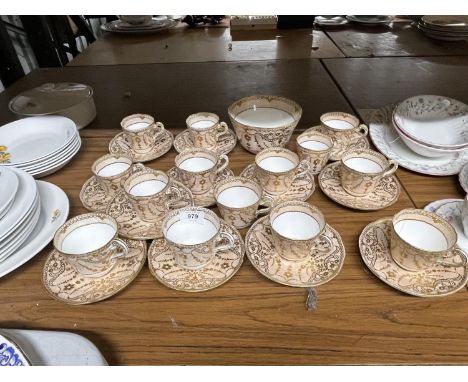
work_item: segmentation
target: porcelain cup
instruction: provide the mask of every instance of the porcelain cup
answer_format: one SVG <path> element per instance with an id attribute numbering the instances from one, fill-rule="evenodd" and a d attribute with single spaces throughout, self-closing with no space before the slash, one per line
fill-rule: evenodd
<path id="1" fill-rule="evenodd" d="M 360 124 L 359 119 L 353 115 L 342 112 L 330 112 L 324 114 L 320 117 L 321 125 L 326 132 L 338 146 L 346 148 L 361 138 L 367 136 L 368 132 L 368 128 L 365 124 Z"/>
<path id="2" fill-rule="evenodd" d="M 285 148 L 269 148 L 263 150 L 255 156 L 256 174 L 263 189 L 272 195 L 279 195 L 287 192 L 290 188 L 294 180 L 303 176 L 310 171 L 310 166 L 307 160 L 300 160 L 297 154 Z M 298 173 L 299 168 L 303 170 Z"/>
<path id="3" fill-rule="evenodd" d="M 118 238 L 118 229 L 117 222 L 111 216 L 100 213 L 90 213 L 79 215 L 69 220 L 56 231 L 53 241 L 54 248 L 61 253 L 72 266 L 82 275 L 88 277 L 100 277 L 110 272 L 115 265 L 118 259 L 128 254 L 128 246 L 124 241 Z"/>
<path id="4" fill-rule="evenodd" d="M 468 239 L 468 193 L 465 197 L 462 208 L 461 216 L 463 228 L 464 230 L 464 234 Z"/>
<path id="5" fill-rule="evenodd" d="M 309 162 L 311 170 L 311 173 L 315 175 L 320 173 L 320 172 L 327 163 L 331 155 L 334 144 L 333 140 L 328 136 L 319 132 L 313 131 L 308 132 L 304 132 L 297 137 L 296 142 L 297 152 L 301 160 L 305 160 Z"/>
<path id="6" fill-rule="evenodd" d="M 285 259 L 291 261 L 300 261 L 319 253 L 329 251 L 333 246 L 331 240 L 323 234 L 326 226 L 325 217 L 318 208 L 305 202 L 293 201 L 288 201 L 277 205 L 272 208 L 268 217 L 271 228 L 273 243 L 280 256 Z"/>
<path id="7" fill-rule="evenodd" d="M 394 215 L 391 228 L 391 253 L 392 257 L 397 264 L 403 268 L 410 271 L 418 271 L 439 265 L 451 267 L 467 266 L 467 255 L 456 246 L 457 238 L 457 233 L 450 223 L 441 217 L 434 213 L 418 209 L 405 209 Z"/>
<path id="8" fill-rule="evenodd" d="M 368 149 L 354 149 L 344 153 L 341 160 L 341 180 L 344 190 L 348 193 L 354 196 L 364 196 L 374 191 L 382 178 L 392 175 L 398 169 L 398 163 L 393 160 L 389 160 L 381 154 L 375 151 Z"/>
<path id="9" fill-rule="evenodd" d="M 127 134 L 131 143 L 132 149 L 135 153 L 142 154 L 150 152 L 154 149 L 155 144 L 164 132 L 164 125 L 160 122 L 155 122 L 152 116 L 144 114 L 134 114 L 126 117 L 121 121 L 122 130 Z"/>
<path id="10" fill-rule="evenodd" d="M 194 147 L 198 147 L 210 149 L 216 148 L 220 137 L 228 133 L 228 125 L 224 122 L 219 122 L 219 118 L 215 113 L 201 112 L 189 116 L 186 121 L 186 126 L 190 133 Z"/>
<path id="11" fill-rule="evenodd" d="M 221 221 L 215 213 L 208 209 L 200 207 L 188 207 L 171 211 L 164 219 L 162 225 L 162 231 L 167 243 L 174 255 L 178 265 L 184 268 L 191 269 L 198 269 L 207 265 L 218 252 L 223 251 L 227 251 L 235 246 L 235 238 L 228 232 L 221 232 Z"/>

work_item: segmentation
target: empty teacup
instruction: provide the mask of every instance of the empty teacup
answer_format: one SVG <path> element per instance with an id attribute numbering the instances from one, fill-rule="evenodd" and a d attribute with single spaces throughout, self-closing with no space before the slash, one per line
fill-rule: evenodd
<path id="1" fill-rule="evenodd" d="M 235 238 L 228 232 L 221 232 L 221 221 L 215 213 L 208 209 L 200 207 L 187 207 L 179 209 L 173 211 L 167 215 L 162 224 L 162 231 L 165 239 L 175 257 L 177 264 L 184 268 L 195 269 L 200 268 L 208 264 L 215 255 L 221 251 L 227 251 L 235 246 Z"/>
<path id="2" fill-rule="evenodd" d="M 319 173 L 329 160 L 334 144 L 330 137 L 317 131 L 312 131 L 308 132 L 304 132 L 298 136 L 296 142 L 297 152 L 301 160 L 306 160 L 309 162 L 311 169 L 311 173 L 315 175 Z"/>
<path id="3" fill-rule="evenodd" d="M 318 253 L 330 250 L 333 245 L 330 239 L 324 235 L 326 224 L 325 217 L 318 208 L 305 202 L 293 201 L 286 201 L 272 208 L 268 217 L 272 232 L 273 243 L 280 256 L 287 260 L 295 261 L 299 261 Z"/>
<path id="4" fill-rule="evenodd" d="M 128 251 L 128 246 L 124 241 L 118 238 L 117 223 L 111 216 L 99 213 L 90 213 L 77 216 L 69 220 L 57 230 L 54 237 L 53 244 L 56 250 L 63 254 L 68 262 L 81 274 L 88 277 L 100 277 L 110 272 L 116 263 L 117 259 L 127 255 Z"/>
<path id="5" fill-rule="evenodd" d="M 190 189 L 192 193 L 198 195 L 205 194 L 208 190 L 212 189 L 219 173 L 227 167 L 229 160 L 226 155 L 219 155 L 215 152 L 202 148 L 194 148 L 185 150 L 176 156 L 175 163 L 182 183 Z"/>
<path id="6" fill-rule="evenodd" d="M 212 149 L 217 146 L 219 138 L 228 132 L 228 125 L 224 122 L 219 122 L 219 118 L 215 113 L 201 112 L 189 116 L 186 121 L 187 128 L 189 131 L 194 146 L 197 147 Z"/>
<path id="7" fill-rule="evenodd" d="M 269 148 L 263 150 L 255 156 L 256 169 L 256 173 L 262 188 L 270 194 L 277 195 L 287 192 L 291 186 L 294 180 L 305 175 L 310 169 L 309 161 L 301 161 L 296 153 L 284 148 Z M 302 171 L 298 172 L 299 166 L 301 166 Z"/>
<path id="8" fill-rule="evenodd" d="M 324 130 L 338 146 L 346 148 L 361 138 L 367 136 L 368 132 L 368 129 L 366 125 L 360 123 L 358 118 L 350 114 L 342 112 L 330 112 L 324 114 L 320 117 L 321 125 Z"/>
<path id="9" fill-rule="evenodd" d="M 341 179 L 342 185 L 345 191 L 354 196 L 363 196 L 372 193 L 382 178 L 392 175 L 398 169 L 398 163 L 393 160 L 389 160 L 381 154 L 375 151 L 368 149 L 354 149 L 344 153 L 341 160 Z"/>
<path id="10" fill-rule="evenodd" d="M 133 114 L 122 119 L 121 124 L 122 129 L 127 135 L 131 143 L 132 149 L 135 153 L 143 154 L 152 151 L 157 140 L 164 132 L 164 125 L 160 122 L 155 122 L 152 116 L 144 114 Z"/>
<path id="11" fill-rule="evenodd" d="M 434 213 L 418 209 L 405 209 L 394 215 L 392 220 L 391 233 L 391 255 L 395 262 L 401 267 L 410 271 L 417 271 L 433 267 L 439 265 L 454 267 L 466 266 L 467 262 L 467 255 L 456 246 L 457 238 L 457 233 L 450 223 L 441 217 Z"/>
<path id="12" fill-rule="evenodd" d="M 231 177 L 215 183 L 214 194 L 218 208 L 224 220 L 238 229 L 250 226 L 255 219 L 259 216 L 269 212 L 270 206 L 259 210 L 258 208 L 261 203 L 262 195 L 262 189 L 260 185 L 249 179 L 242 177 Z M 268 202 L 271 206 L 271 201 Z"/>

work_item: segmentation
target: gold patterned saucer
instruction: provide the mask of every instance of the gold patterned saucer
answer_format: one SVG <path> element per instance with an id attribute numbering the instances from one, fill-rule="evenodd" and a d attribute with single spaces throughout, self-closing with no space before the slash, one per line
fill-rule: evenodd
<path id="1" fill-rule="evenodd" d="M 221 232 L 229 232 L 234 238 L 235 248 L 227 251 L 218 252 L 214 257 L 209 264 L 199 269 L 187 269 L 179 266 L 176 261 L 174 256 L 164 238 L 155 239 L 150 245 L 148 253 L 148 263 L 150 271 L 155 278 L 164 285 L 170 288 L 187 292 L 199 292 L 213 289 L 225 283 L 238 271 L 242 264 L 245 250 L 244 244 L 240 233 L 232 226 L 221 221 Z"/>
<path id="2" fill-rule="evenodd" d="M 395 175 L 392 175 L 381 179 L 375 190 L 367 195 L 358 197 L 348 194 L 341 185 L 341 177 L 340 170 L 341 162 L 335 162 L 326 166 L 321 172 L 318 177 L 318 182 L 321 189 L 328 197 L 339 204 L 353 209 L 370 211 L 375 210 L 379 210 L 390 206 L 398 200 L 401 190 L 400 184 Z"/>
<path id="3" fill-rule="evenodd" d="M 202 207 L 208 207 L 212 206 L 216 204 L 216 200 L 214 194 L 214 187 L 207 192 L 203 194 L 193 194 L 193 201 L 195 206 Z M 216 182 L 234 176 L 234 173 L 229 168 L 225 168 L 224 170 L 219 173 L 216 179 Z M 177 167 L 174 166 L 166 172 L 168 176 L 172 179 L 176 181 L 180 181 L 179 173 Z"/>
<path id="4" fill-rule="evenodd" d="M 333 248 L 330 248 L 328 244 L 317 240 L 316 248 L 318 253 L 311 256 L 301 261 L 289 261 L 282 258 L 278 253 L 273 243 L 271 228 L 268 222 L 268 217 L 264 217 L 255 222 L 247 233 L 245 241 L 246 245 L 246 254 L 253 266 L 263 275 L 271 280 L 281 284 L 296 287 L 314 287 L 325 283 L 333 279 L 340 271 L 344 261 L 345 255 L 345 248 L 338 232 L 327 224 L 323 233 L 333 242 Z"/>
<path id="5" fill-rule="evenodd" d="M 219 137 L 218 145 L 215 150 L 219 155 L 226 154 L 226 155 L 233 150 L 236 145 L 237 139 L 235 134 L 232 130 L 228 130 L 228 133 L 224 134 Z M 174 147 L 179 153 L 189 148 L 193 148 L 194 147 L 192 139 L 189 130 L 184 130 L 175 137 L 174 142 Z"/>
<path id="6" fill-rule="evenodd" d="M 106 213 L 113 217 L 117 221 L 119 236 L 137 240 L 144 240 L 157 238 L 162 236 L 161 228 L 162 220 L 157 222 L 148 222 L 141 219 L 135 210 L 125 191 L 121 190 L 109 204 L 107 208 Z M 192 194 L 189 189 L 179 182 L 174 181 L 174 184 L 180 192 L 181 196 L 181 201 L 177 204 L 176 208 L 188 206 L 193 206 Z"/>
<path id="7" fill-rule="evenodd" d="M 369 142 L 367 137 L 361 137 L 360 133 L 356 131 L 351 133 L 352 140 L 356 138 L 356 141 L 349 145 L 338 142 L 334 140 L 334 146 L 331 154 L 329 159 L 333 161 L 337 161 L 341 160 L 342 156 L 346 151 L 354 149 L 369 149 Z M 327 135 L 327 130 L 320 125 L 318 125 L 311 128 L 307 129 L 304 133 L 312 131 L 317 131 L 326 135 Z"/>
<path id="8" fill-rule="evenodd" d="M 122 290 L 130 284 L 140 272 L 146 260 L 146 243 L 142 241 L 123 239 L 129 247 L 128 255 L 122 258 L 117 259 L 116 264 L 112 270 L 107 274 L 99 278 L 83 276 L 75 270 L 61 253 L 55 250 L 50 253 L 45 263 L 42 277 L 44 286 L 53 298 L 71 305 L 89 304 L 109 298 Z"/>
<path id="9" fill-rule="evenodd" d="M 381 280 L 392 287 L 402 292 L 419 297 L 435 297 L 449 295 L 454 293 L 464 287 L 468 279 L 468 267 L 446 267 L 439 265 L 429 269 L 414 272 L 406 270 L 398 266 L 394 261 L 390 252 L 391 222 L 392 218 L 384 218 L 371 223 L 365 227 L 359 238 L 359 247 L 362 259 L 371 272 Z"/>
<path id="10" fill-rule="evenodd" d="M 91 211 L 98 212 L 105 212 L 109 203 L 111 202 L 115 195 L 106 192 L 95 176 L 93 176 L 85 182 L 79 194 L 80 200 L 85 208 Z"/>
<path id="11" fill-rule="evenodd" d="M 140 153 L 135 153 L 131 148 L 131 142 L 128 136 L 124 131 L 116 135 L 111 141 L 109 145 L 109 153 L 115 153 L 119 152 L 128 153 L 132 157 L 134 162 L 147 162 L 156 159 L 160 157 L 169 151 L 173 145 L 174 137 L 172 133 L 166 130 L 163 131 L 162 137 L 158 139 L 153 149 L 147 153 L 142 154 Z"/>
<path id="12" fill-rule="evenodd" d="M 315 190 L 315 184 L 313 175 L 309 172 L 302 176 L 295 179 L 292 184 L 290 188 L 286 193 L 279 195 L 273 195 L 264 190 L 263 191 L 265 199 L 272 199 L 274 204 L 282 202 L 291 200 L 300 201 L 305 201 L 312 195 Z M 250 179 L 254 181 L 259 184 L 260 183 L 255 173 L 255 164 L 250 164 L 241 172 L 240 176 Z M 299 165 L 296 173 L 299 173 L 303 171 L 302 165 Z"/>

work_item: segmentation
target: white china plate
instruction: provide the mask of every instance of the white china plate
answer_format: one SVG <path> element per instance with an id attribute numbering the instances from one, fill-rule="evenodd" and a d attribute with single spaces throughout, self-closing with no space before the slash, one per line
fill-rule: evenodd
<path id="1" fill-rule="evenodd" d="M 6 211 L 11 205 L 15 196 L 17 189 L 18 189 L 19 181 L 15 172 L 4 166 L 0 166 L 0 217 L 4 215 Z"/>
<path id="2" fill-rule="evenodd" d="M 69 332 L 57 331 L 10 329 L 0 329 L 0 331 L 4 333 L 16 343 L 26 355 L 33 366 L 107 366 L 108 364 L 96 346 L 89 340 L 79 335 Z"/>
<path id="3" fill-rule="evenodd" d="M 468 193 L 468 161 L 462 168 L 459 173 L 459 183 L 466 193 Z"/>
<path id="4" fill-rule="evenodd" d="M 151 33 L 163 31 L 167 30 L 175 26 L 179 23 L 173 20 L 167 19 L 164 23 L 160 23 L 156 26 L 151 28 L 142 27 L 142 28 L 137 27 L 131 28 L 122 28 L 114 23 L 119 20 L 108 23 L 101 25 L 101 29 L 108 32 L 126 34 L 134 34 Z"/>
<path id="5" fill-rule="evenodd" d="M 10 164 L 24 164 L 35 161 L 45 156 L 57 153 L 75 137 L 77 131 L 75 123 L 71 120 L 67 118 L 59 116 L 42 116 L 38 117 L 31 117 L 18 120 L 0 127 L 0 146 L 6 146 L 6 152 L 11 155 L 10 160 Z"/>
<path id="6" fill-rule="evenodd" d="M 421 156 L 413 152 L 401 139 L 392 124 L 392 120 L 393 104 L 375 111 L 371 117 L 369 123 L 369 134 L 374 144 L 380 152 L 390 159 L 396 160 L 400 166 L 419 173 L 437 176 L 445 176 L 457 174 L 464 164 L 468 162 L 468 149 L 464 152 L 450 156 L 439 158 L 429 158 Z"/>
<path id="7" fill-rule="evenodd" d="M 6 275 L 19 267 L 36 255 L 51 241 L 57 229 L 66 221 L 69 211 L 69 201 L 67 196 L 63 190 L 56 186 L 50 183 L 42 181 L 36 181 L 41 202 L 39 219 L 34 229 L 19 249 L 5 260 L 0 263 L 0 277 Z"/>
<path id="8" fill-rule="evenodd" d="M 368 16 L 352 15 L 347 15 L 346 18 L 350 21 L 361 24 L 366 24 L 370 25 L 377 24 L 384 24 L 388 23 L 392 21 L 392 17 L 390 16 L 383 16 L 385 15 L 372 17 Z"/>
<path id="9" fill-rule="evenodd" d="M 464 233 L 463 224 L 461 220 L 461 214 L 462 208 L 464 201 L 463 199 L 459 199 L 444 203 L 438 207 L 435 211 L 436 214 L 442 217 L 450 223 L 457 232 L 457 245 L 464 251 L 468 253 L 468 237 L 466 237 Z"/>
<path id="10" fill-rule="evenodd" d="M 438 208 L 444 204 L 460 200 L 461 199 L 442 199 L 430 203 L 424 207 L 424 210 L 431 212 L 435 212 Z"/>
<path id="11" fill-rule="evenodd" d="M 13 168 L 12 169 L 18 177 L 19 181 L 19 186 L 12 206 L 7 214 L 2 219 L 0 226 L 0 242 L 19 224 L 20 224 L 31 210 L 37 194 L 37 188 L 35 180 L 32 176 L 21 170 Z"/>

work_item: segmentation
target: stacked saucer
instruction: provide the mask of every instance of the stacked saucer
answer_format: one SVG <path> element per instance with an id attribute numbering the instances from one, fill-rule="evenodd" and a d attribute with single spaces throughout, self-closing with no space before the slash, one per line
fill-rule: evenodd
<path id="1" fill-rule="evenodd" d="M 452 16 L 440 16 L 433 15 L 429 16 L 423 16 L 417 25 L 417 28 L 423 32 L 424 34 L 433 39 L 445 41 L 462 41 L 468 39 L 468 17 L 460 15 Z"/>
<path id="2" fill-rule="evenodd" d="M 44 116 L 40 117 L 32 117 L 19 120 L 0 127 L 0 165 L 15 167 L 27 172 L 37 178 L 43 177 L 57 171 L 66 165 L 77 153 L 81 146 L 81 140 L 75 124 L 72 120 L 59 116 Z"/>

